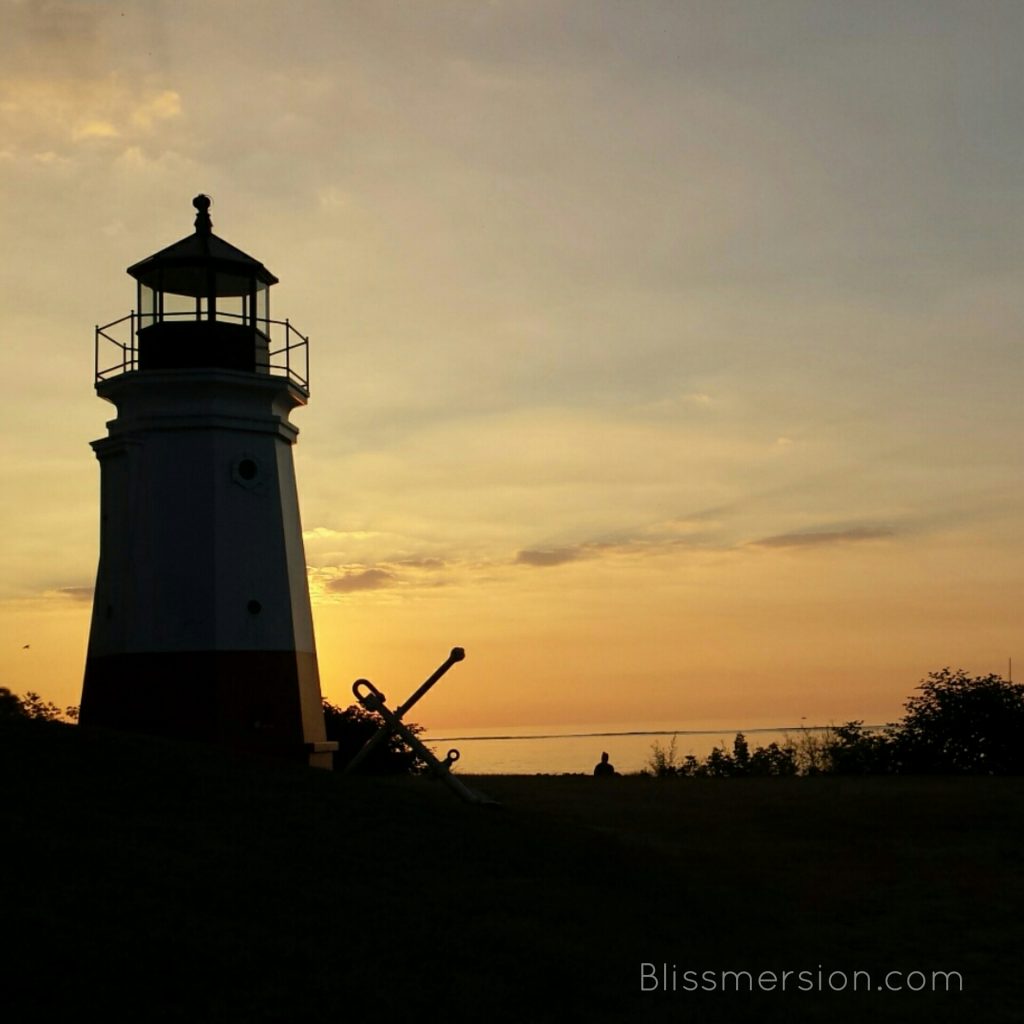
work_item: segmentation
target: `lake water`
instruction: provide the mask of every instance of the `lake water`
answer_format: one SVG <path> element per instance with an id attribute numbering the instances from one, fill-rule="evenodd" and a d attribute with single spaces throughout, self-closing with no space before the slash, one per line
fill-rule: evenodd
<path id="1" fill-rule="evenodd" d="M 608 751 L 611 762 L 619 773 L 638 772 L 648 764 L 655 743 L 666 749 L 675 737 L 677 761 L 689 753 L 703 759 L 716 744 L 731 751 L 735 733 L 743 732 L 751 749 L 790 738 L 798 739 L 802 731 L 821 734 L 828 726 L 797 725 L 714 728 L 673 728 L 661 723 L 654 726 L 593 726 L 519 727 L 475 729 L 428 729 L 421 737 L 441 758 L 452 746 L 460 751 L 458 769 L 461 774 L 536 774 L 591 773 L 602 752 Z"/>

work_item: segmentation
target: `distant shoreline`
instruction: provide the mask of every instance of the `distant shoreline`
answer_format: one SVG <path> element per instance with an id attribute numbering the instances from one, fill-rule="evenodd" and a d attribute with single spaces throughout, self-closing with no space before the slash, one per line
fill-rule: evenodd
<path id="1" fill-rule="evenodd" d="M 496 740 L 540 740 L 586 738 L 652 736 L 681 736 L 753 734 L 759 733 L 815 732 L 829 730 L 833 725 L 798 725 L 794 726 L 776 726 L 764 727 L 686 730 L 682 729 L 615 731 L 603 731 L 564 733 L 483 735 L 450 735 L 436 736 L 426 731 L 422 738 L 427 742 L 477 741 Z M 863 725 L 864 730 L 883 729 L 883 725 Z"/>

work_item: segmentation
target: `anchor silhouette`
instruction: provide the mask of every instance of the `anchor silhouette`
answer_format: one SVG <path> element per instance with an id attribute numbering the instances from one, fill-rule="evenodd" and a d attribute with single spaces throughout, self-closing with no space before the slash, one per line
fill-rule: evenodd
<path id="1" fill-rule="evenodd" d="M 452 666 L 466 658 L 462 647 L 454 647 L 444 662 L 423 682 L 403 704 L 393 710 L 387 707 L 385 694 L 367 679 L 356 680 L 352 688 L 355 697 L 363 708 L 380 716 L 385 722 L 367 741 L 344 769 L 344 774 L 350 774 L 383 742 L 391 735 L 400 736 L 428 766 L 429 771 L 452 789 L 455 793 L 468 802 L 484 804 L 496 804 L 494 800 L 468 786 L 450 772 L 450 768 L 461 758 L 458 749 L 450 749 L 442 761 L 401 721 L 405 715 L 447 672 Z"/>

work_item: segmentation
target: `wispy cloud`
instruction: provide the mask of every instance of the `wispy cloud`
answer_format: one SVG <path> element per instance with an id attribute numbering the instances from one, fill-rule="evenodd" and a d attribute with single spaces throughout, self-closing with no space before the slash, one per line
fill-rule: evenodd
<path id="1" fill-rule="evenodd" d="M 770 536 L 750 542 L 753 546 L 775 548 L 802 547 L 817 547 L 855 542 L 888 539 L 896 536 L 896 531 L 889 527 L 869 527 L 864 526 L 843 529 L 798 531 Z"/>
<path id="2" fill-rule="evenodd" d="M 340 531 L 322 526 L 318 526 L 303 531 L 303 538 L 305 542 L 328 540 L 361 541 L 381 536 L 379 531 L 363 530 L 356 530 Z"/>
<path id="3" fill-rule="evenodd" d="M 579 560 L 585 557 L 585 546 L 581 546 L 546 549 L 525 549 L 518 552 L 515 559 L 516 564 L 520 564 L 541 567 L 555 566 Z"/>
<path id="4" fill-rule="evenodd" d="M 653 523 L 649 526 L 620 531 L 614 535 L 556 547 L 532 548 L 517 551 L 513 564 L 535 567 L 550 567 L 594 559 L 637 556 L 654 556 L 687 549 L 727 548 L 734 546 L 726 541 L 716 532 L 698 529 L 683 520 Z"/>
<path id="5" fill-rule="evenodd" d="M 452 581 L 446 576 L 440 575 L 441 571 L 452 568 L 451 563 L 438 558 L 424 556 L 365 563 L 354 563 L 330 566 L 310 567 L 308 571 L 311 594 L 315 601 L 327 595 L 340 595 L 371 591 L 391 590 L 404 593 L 444 586 Z"/>
<path id="6" fill-rule="evenodd" d="M 373 590 L 396 585 L 399 579 L 392 573 L 377 567 L 365 570 L 352 572 L 326 580 L 325 587 L 331 593 L 347 593 L 356 591 Z"/>

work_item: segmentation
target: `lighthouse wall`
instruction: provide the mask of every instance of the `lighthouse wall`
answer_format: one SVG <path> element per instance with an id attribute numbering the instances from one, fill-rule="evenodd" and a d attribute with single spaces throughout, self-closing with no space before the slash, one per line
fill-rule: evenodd
<path id="1" fill-rule="evenodd" d="M 108 423 L 108 436 L 93 443 L 101 468 L 101 521 L 100 554 L 81 713 L 82 723 L 222 742 L 272 752 L 295 750 L 325 739 L 292 448 L 298 433 L 287 417 L 306 397 L 287 379 L 226 370 L 184 369 L 128 374 L 100 383 L 98 392 L 117 406 L 117 417 Z"/>

